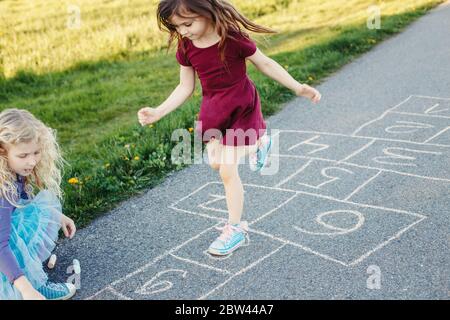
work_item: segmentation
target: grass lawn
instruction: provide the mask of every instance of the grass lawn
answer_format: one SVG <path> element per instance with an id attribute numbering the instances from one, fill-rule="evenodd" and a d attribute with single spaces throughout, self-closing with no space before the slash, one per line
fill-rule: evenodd
<path id="1" fill-rule="evenodd" d="M 64 211 L 83 227 L 99 214 L 110 209 L 120 201 L 157 184 L 170 172 L 184 167 L 173 163 L 170 158 L 171 149 L 176 143 L 170 139 L 173 129 L 193 127 L 201 100 L 201 91 L 199 83 L 193 97 L 177 110 L 152 126 L 143 128 L 138 125 L 136 112 L 143 105 L 155 107 L 165 100 L 178 83 L 179 67 L 174 55 L 174 47 L 167 53 L 167 34 L 159 31 L 156 24 L 155 11 L 158 0 L 80 0 L 76 1 L 50 0 L 19 1 L 5 0 L 0 2 L 0 110 L 11 107 L 27 109 L 58 131 L 58 137 L 68 163 L 64 175 Z M 254 21 L 279 31 L 274 35 L 252 35 L 261 50 L 281 64 L 300 82 L 318 84 L 322 79 L 391 35 L 399 31 L 443 0 L 391 0 L 387 1 L 357 0 L 316 1 L 310 0 L 233 0 L 233 4 Z M 280 110 L 282 104 L 295 96 L 291 92 L 258 72 L 250 63 L 248 70 L 260 93 L 264 115 L 268 116 Z M 367 29 L 368 7 L 377 3 L 381 10 L 381 29 Z"/>

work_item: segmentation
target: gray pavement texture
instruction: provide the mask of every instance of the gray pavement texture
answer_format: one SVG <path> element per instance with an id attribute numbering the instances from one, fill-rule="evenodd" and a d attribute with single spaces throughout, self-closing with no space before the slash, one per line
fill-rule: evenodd
<path id="1" fill-rule="evenodd" d="M 324 97 L 319 105 L 313 105 L 304 99 L 296 99 L 287 104 L 282 111 L 267 120 L 275 142 L 270 165 L 263 173 L 270 173 L 277 169 L 276 174 L 255 174 L 244 164 L 239 167 L 245 191 L 244 219 L 250 223 L 250 243 L 224 259 L 213 258 L 204 252 L 219 234 L 215 227 L 227 218 L 224 190 L 218 173 L 205 164 L 196 164 L 170 175 L 162 184 L 122 204 L 77 233 L 72 241 L 65 240 L 57 247 L 58 265 L 49 275 L 56 281 L 77 278 L 66 271 L 74 257 L 81 261 L 80 289 L 74 299 L 418 299 L 449 299 L 450 125 L 450 4 L 438 7 L 411 25 L 402 33 L 387 40 L 325 80 L 318 88 Z"/>

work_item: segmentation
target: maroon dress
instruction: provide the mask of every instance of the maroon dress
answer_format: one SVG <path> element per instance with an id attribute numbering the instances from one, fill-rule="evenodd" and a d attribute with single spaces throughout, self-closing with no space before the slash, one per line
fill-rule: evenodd
<path id="1" fill-rule="evenodd" d="M 256 46 L 254 42 L 235 31 L 229 32 L 235 39 L 227 38 L 225 44 L 225 53 L 226 67 L 220 59 L 218 43 L 205 48 L 196 48 L 190 39 L 184 38 L 178 45 L 176 56 L 177 61 L 184 66 L 192 66 L 197 73 L 202 87 L 202 99 L 196 131 L 201 134 L 203 142 L 207 142 L 212 138 L 221 138 L 221 143 L 229 146 L 252 145 L 265 133 L 266 125 L 263 118 L 259 96 L 255 86 L 246 74 L 246 57 L 253 55 L 256 51 Z M 221 135 L 214 134 L 218 129 Z"/>

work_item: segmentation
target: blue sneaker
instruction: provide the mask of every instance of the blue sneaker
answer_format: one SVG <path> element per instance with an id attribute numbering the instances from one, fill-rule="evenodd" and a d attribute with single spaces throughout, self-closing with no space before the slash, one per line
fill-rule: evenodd
<path id="1" fill-rule="evenodd" d="M 57 283 L 47 282 L 46 284 L 41 287 L 36 291 L 40 292 L 47 300 L 67 300 L 71 298 L 76 292 L 76 288 L 73 284 L 69 283 Z"/>
<path id="2" fill-rule="evenodd" d="M 249 242 L 248 231 L 248 226 L 247 222 L 243 221 L 239 224 L 235 225 L 228 223 L 222 228 L 216 228 L 223 233 L 209 246 L 208 252 L 213 255 L 223 256 L 231 253 L 247 242 Z"/>
<path id="3" fill-rule="evenodd" d="M 250 159 L 250 169 L 253 171 L 258 172 L 262 170 L 262 169 L 266 164 L 271 147 L 272 143 L 272 139 L 271 136 L 269 136 L 265 134 L 265 135 L 261 137 L 261 144 L 258 148 L 255 154 L 251 155 L 249 161 Z"/>

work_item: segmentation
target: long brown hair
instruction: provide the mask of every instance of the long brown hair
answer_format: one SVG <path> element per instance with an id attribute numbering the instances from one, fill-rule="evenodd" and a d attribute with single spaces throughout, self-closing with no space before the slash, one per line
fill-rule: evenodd
<path id="1" fill-rule="evenodd" d="M 167 51 L 169 50 L 173 41 L 177 38 L 178 44 L 183 44 L 182 37 L 177 31 L 175 26 L 168 20 L 175 14 L 181 17 L 186 17 L 184 14 L 194 13 L 207 18 L 211 21 L 221 39 L 218 45 L 221 61 L 224 62 L 225 58 L 225 42 L 227 37 L 234 38 L 230 35 L 230 31 L 234 31 L 238 32 L 243 36 L 249 39 L 249 35 L 241 30 L 240 24 L 247 30 L 258 33 L 277 33 L 274 30 L 258 25 L 251 21 L 236 10 L 232 4 L 225 0 L 161 0 L 157 9 L 157 20 L 159 29 L 163 31 L 168 31 L 170 34 Z M 181 47 L 184 52 L 185 47 L 182 45 Z"/>

